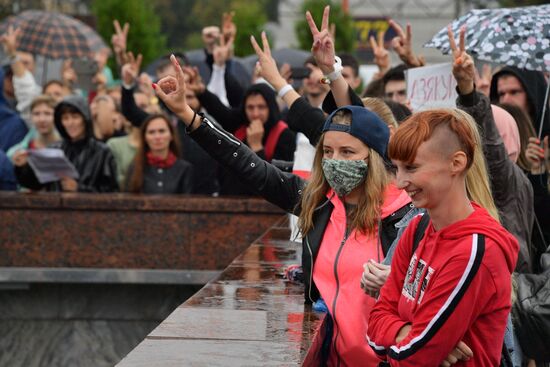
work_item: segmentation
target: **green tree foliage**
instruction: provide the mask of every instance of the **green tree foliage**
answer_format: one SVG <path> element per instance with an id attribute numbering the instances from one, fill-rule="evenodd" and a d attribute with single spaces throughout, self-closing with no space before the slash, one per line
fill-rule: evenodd
<path id="1" fill-rule="evenodd" d="M 330 5 L 330 23 L 336 25 L 335 38 L 335 46 L 337 52 L 352 52 L 354 48 L 355 38 L 352 18 L 349 14 L 345 14 L 339 2 L 331 0 L 305 0 L 302 7 L 302 14 L 304 15 L 295 25 L 295 31 L 299 44 L 299 48 L 310 51 L 312 44 L 312 38 L 310 30 L 305 17 L 306 10 L 309 10 L 319 29 L 320 29 L 323 11 L 326 5 Z"/>
<path id="2" fill-rule="evenodd" d="M 196 31 L 200 35 L 200 31 L 203 27 L 213 25 L 221 26 L 223 12 L 234 11 L 235 13 L 234 21 L 237 27 L 237 34 L 235 42 L 235 54 L 238 56 L 244 56 L 253 53 L 253 49 L 250 43 L 250 35 L 259 36 L 265 25 L 268 20 L 264 7 L 271 1 L 267 0 L 258 0 L 253 2 L 245 0 L 211 0 L 207 1 L 197 1 L 194 6 L 191 13 L 193 18 L 199 25 Z M 188 35 L 186 44 L 192 48 L 202 47 L 200 38 L 195 34 Z"/>
<path id="3" fill-rule="evenodd" d="M 122 26 L 126 21 L 130 24 L 130 28 L 127 45 L 127 50 L 143 54 L 143 65 L 146 65 L 160 56 L 166 51 L 166 41 L 165 36 L 161 34 L 160 27 L 160 18 L 155 12 L 152 2 L 145 0 L 99 0 L 92 3 L 92 10 L 97 20 L 97 30 L 107 44 L 110 44 L 112 34 L 114 33 L 113 20 L 118 19 Z M 114 70 L 113 66 L 114 60 L 111 60 L 110 66 Z"/>
<path id="4" fill-rule="evenodd" d="M 236 56 L 245 56 L 254 53 L 254 50 L 250 42 L 250 36 L 254 35 L 258 40 L 262 30 L 264 30 L 267 20 L 267 16 L 263 11 L 262 1 L 252 2 L 245 0 L 240 0 L 238 1 L 234 1 L 233 8 L 235 11 L 235 16 L 234 21 L 237 27 L 237 34 L 235 42 L 235 52 Z"/>

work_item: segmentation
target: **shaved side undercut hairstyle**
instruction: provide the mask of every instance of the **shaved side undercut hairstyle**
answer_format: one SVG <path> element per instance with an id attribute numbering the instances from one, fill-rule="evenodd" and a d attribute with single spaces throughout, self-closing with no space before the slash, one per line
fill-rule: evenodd
<path id="1" fill-rule="evenodd" d="M 468 160 L 466 170 L 470 168 L 474 160 L 474 155 L 476 147 L 476 142 L 475 137 L 471 130 L 470 125 L 467 119 L 473 119 L 470 115 L 458 109 L 434 109 L 413 114 L 398 128 L 395 134 L 391 137 L 389 147 L 389 158 L 412 164 L 416 156 L 417 151 L 420 145 L 430 139 L 438 127 L 447 127 L 456 137 L 461 150 L 466 154 Z"/>

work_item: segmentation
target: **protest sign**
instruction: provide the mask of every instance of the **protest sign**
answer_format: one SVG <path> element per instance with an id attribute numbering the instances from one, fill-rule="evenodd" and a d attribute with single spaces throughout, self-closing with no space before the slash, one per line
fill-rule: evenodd
<path id="1" fill-rule="evenodd" d="M 407 85 L 407 97 L 410 101 L 413 111 L 420 111 L 432 108 L 457 107 L 455 102 L 457 97 L 456 86 L 456 81 L 452 74 L 452 63 L 445 63 L 430 66 L 414 68 L 406 70 L 405 74 Z"/>

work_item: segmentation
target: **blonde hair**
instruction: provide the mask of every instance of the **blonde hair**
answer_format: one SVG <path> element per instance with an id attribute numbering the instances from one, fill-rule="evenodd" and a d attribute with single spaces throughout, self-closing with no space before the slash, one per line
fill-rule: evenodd
<path id="1" fill-rule="evenodd" d="M 477 125 L 472 117 L 467 113 L 457 109 L 456 111 L 463 116 L 465 121 L 472 131 L 476 147 L 474 153 L 472 166 L 471 166 L 466 175 L 466 189 L 469 198 L 485 208 L 494 219 L 500 222 L 500 218 L 492 195 L 492 191 L 490 185 L 489 178 L 484 155 L 482 149 L 481 139 Z"/>
<path id="2" fill-rule="evenodd" d="M 369 110 L 377 114 L 386 124 L 390 128 L 398 129 L 398 124 L 390 108 L 382 99 L 374 97 L 366 97 L 361 99 L 365 107 Z"/>
<path id="3" fill-rule="evenodd" d="M 385 168 L 383 158 L 375 151 L 369 148 L 369 153 L 367 161 L 369 167 L 367 176 L 363 183 L 359 186 L 362 190 L 357 206 L 350 214 L 351 222 L 349 225 L 350 229 L 355 229 L 364 234 L 374 234 L 380 217 L 384 191 L 390 181 L 390 177 Z M 330 187 L 324 176 L 322 168 L 324 133 L 319 140 L 316 150 L 311 175 L 302 195 L 301 206 L 301 211 L 299 216 L 298 225 L 303 234 L 308 233 L 313 227 L 313 219 L 315 211 L 321 204 L 327 200 L 326 194 Z M 351 113 L 348 111 L 340 111 L 333 117 L 332 122 L 338 124 L 349 125 L 351 121 Z"/>

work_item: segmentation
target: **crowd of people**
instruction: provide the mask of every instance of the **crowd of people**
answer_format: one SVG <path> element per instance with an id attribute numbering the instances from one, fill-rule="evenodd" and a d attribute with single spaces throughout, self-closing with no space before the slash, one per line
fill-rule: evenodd
<path id="1" fill-rule="evenodd" d="M 117 85 L 106 65 L 108 53 L 97 53 L 98 71 L 91 90 L 76 89 L 78 76 L 70 59 L 63 63 L 60 80 L 49 80 L 43 87 L 34 79 L 34 56 L 17 49 L 18 29 L 10 29 L 0 38 L 10 62 L 0 70 L 3 92 L 0 96 L 0 190 L 75 192 L 127 192 L 141 194 L 259 195 L 296 216 L 293 240 L 302 242 L 302 265 L 287 276 L 304 284 L 305 302 L 328 314 L 321 353 L 324 363 L 331 366 L 454 366 L 521 366 L 547 362 L 549 315 L 536 315 L 537 307 L 522 301 L 550 292 L 550 152 L 548 146 L 550 118 L 543 114 L 547 77 L 542 73 L 508 66 L 492 70 L 485 65 L 480 73 L 465 48 L 465 29 L 455 36 L 449 28 L 452 70 L 457 86 L 456 108 L 413 111 L 407 101 L 405 70 L 425 65 L 425 60 L 412 50 L 410 26 L 405 32 L 396 22 L 390 21 L 397 34 L 391 45 L 403 63 L 392 67 L 382 36 L 370 39 L 378 72 L 360 91 L 359 62 L 350 54 L 336 55 L 327 6 L 319 29 L 308 11 L 306 15 L 313 40 L 310 57 L 303 63 L 309 74 L 298 84 L 289 65 L 277 65 L 264 32 L 260 42 L 250 37 L 258 59 L 251 81 L 233 57 L 236 28 L 230 13 L 225 15 L 221 25 L 203 28 L 204 61 L 192 66 L 183 53 L 159 58 L 155 77 L 141 72 L 142 57 L 125 49 L 131 26 L 114 22 L 113 49 L 121 80 Z M 58 181 L 42 182 L 29 162 L 30 152 L 44 148 L 59 148 L 78 173 L 78 177 L 61 177 Z M 550 308 L 550 298 L 542 297 L 540 308 Z"/>

